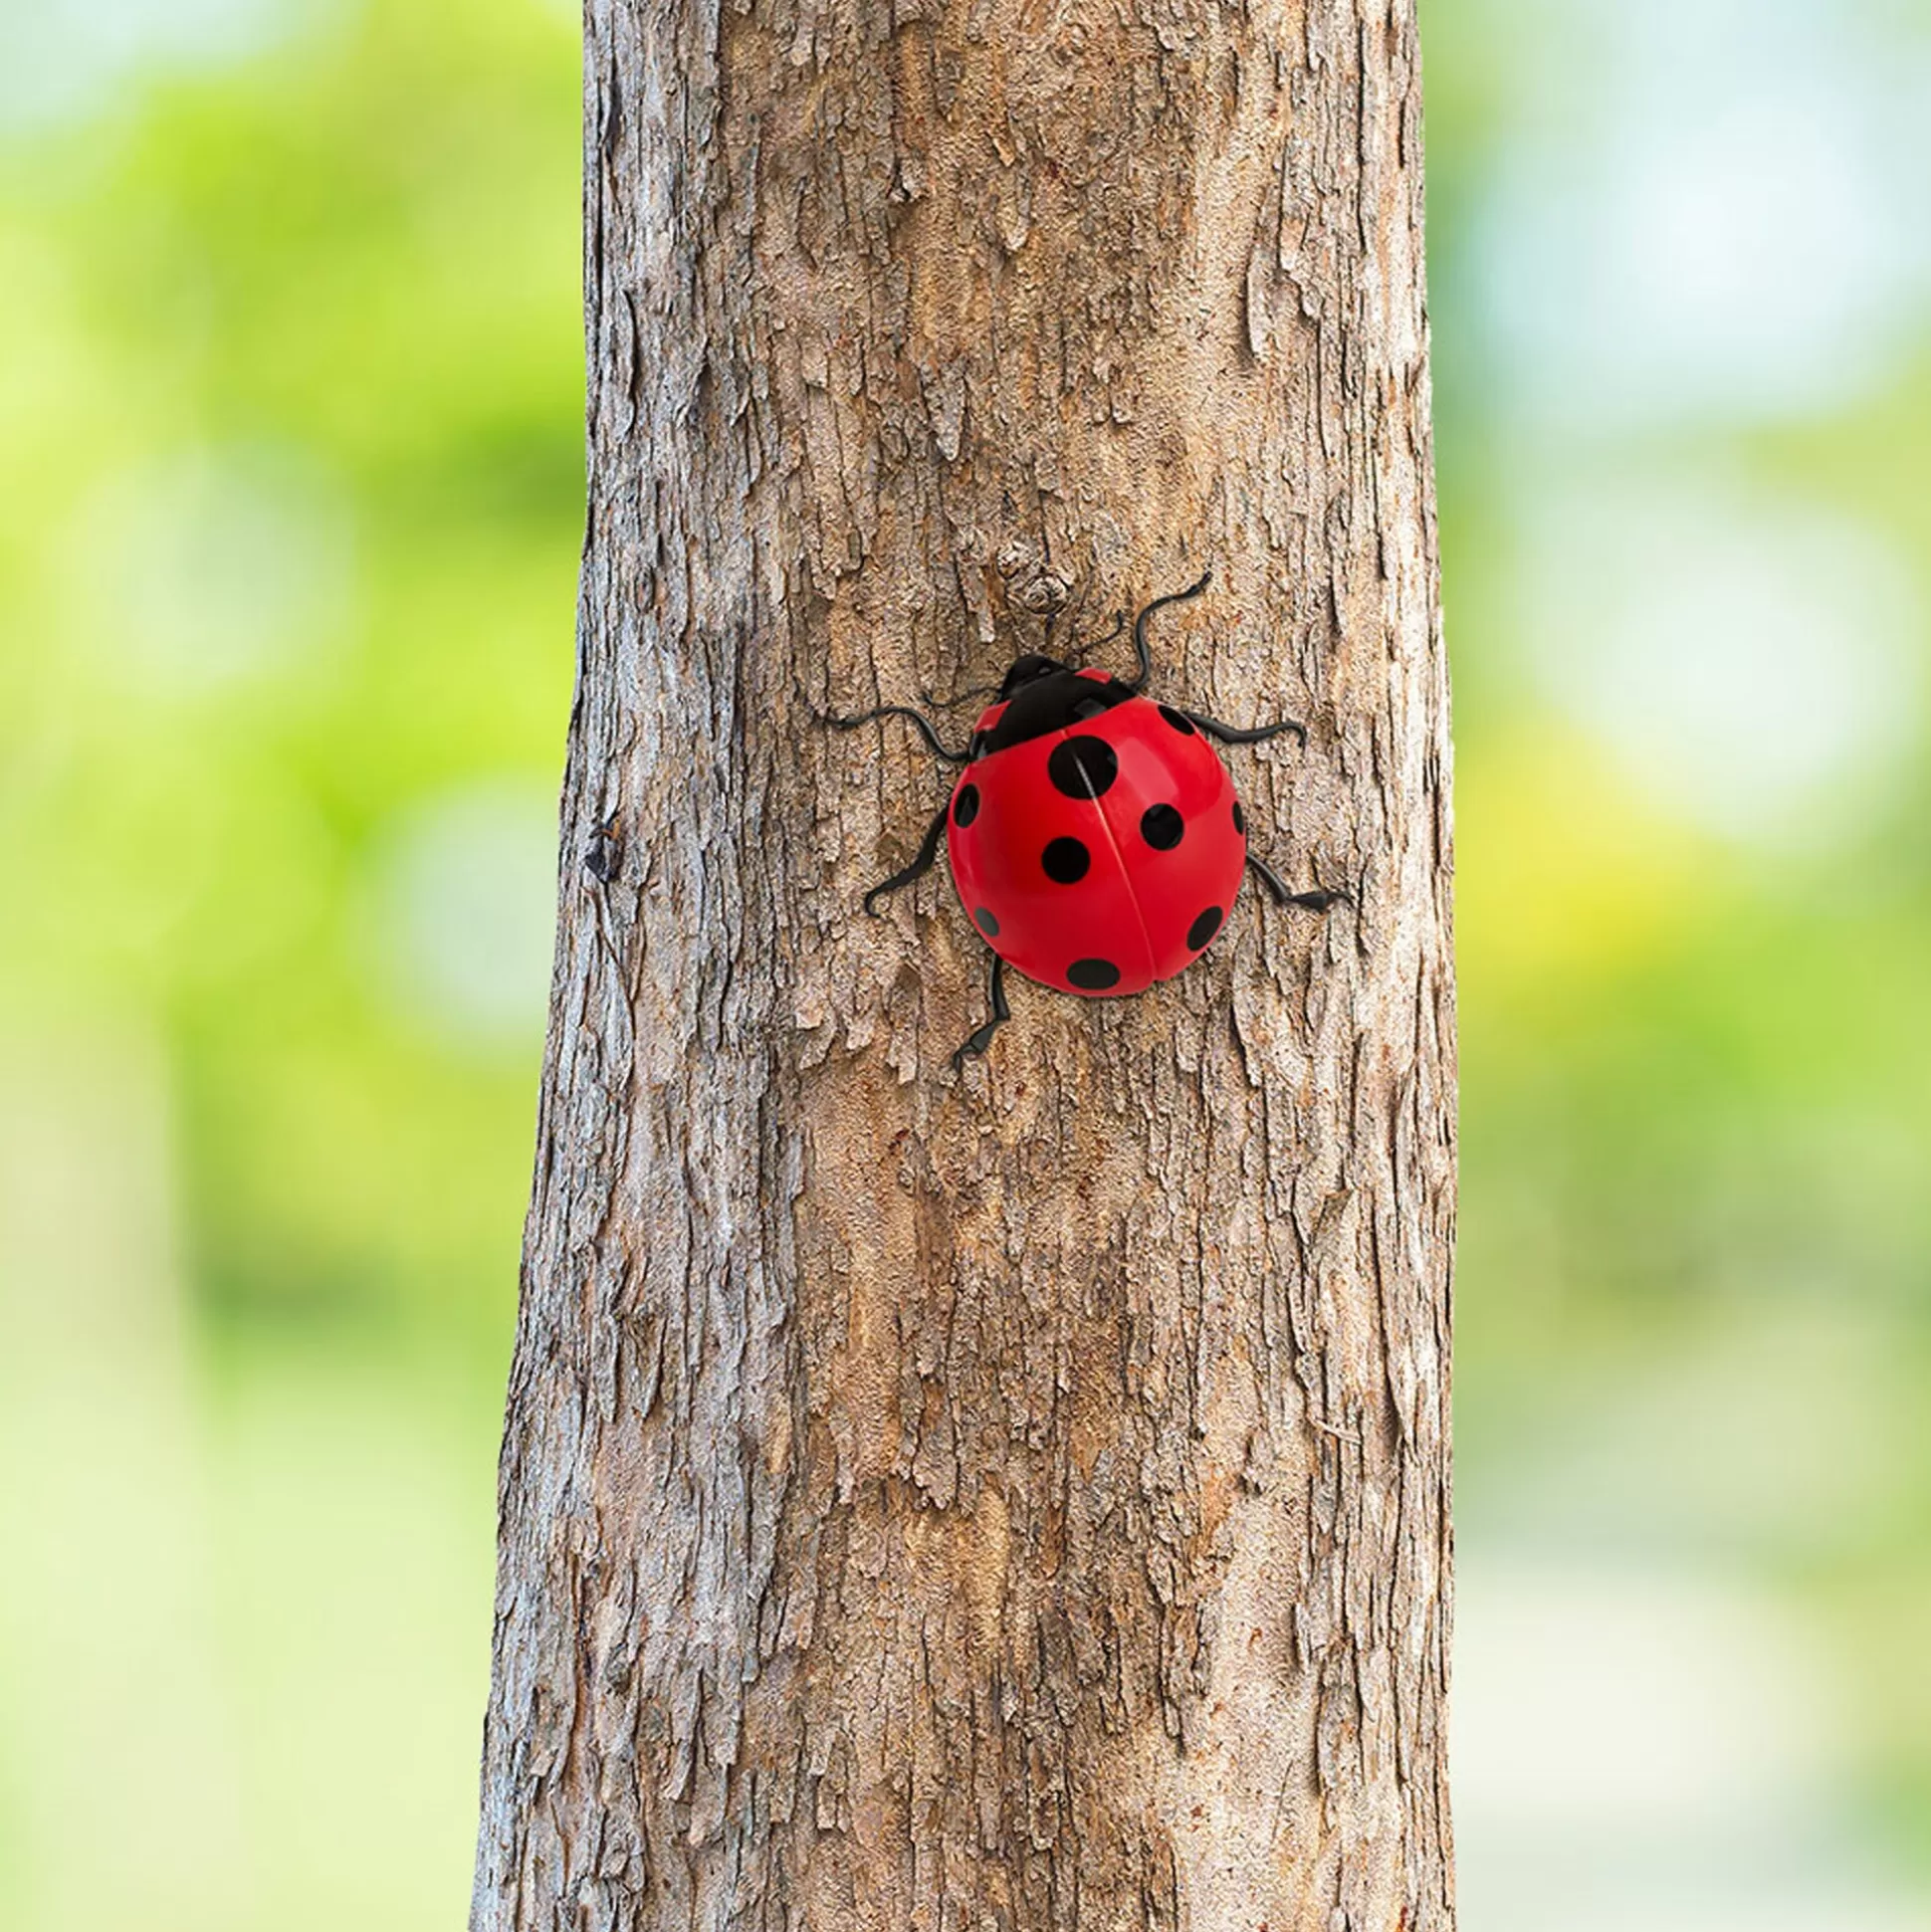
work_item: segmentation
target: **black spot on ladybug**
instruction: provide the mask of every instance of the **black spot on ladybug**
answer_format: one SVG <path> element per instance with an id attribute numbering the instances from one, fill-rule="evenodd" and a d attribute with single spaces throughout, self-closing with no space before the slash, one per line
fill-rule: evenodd
<path id="1" fill-rule="evenodd" d="M 1091 865 L 1091 856 L 1088 848 L 1080 839 L 1062 836 L 1049 841 L 1042 854 L 1042 866 L 1048 877 L 1057 883 L 1068 885 L 1076 883 L 1085 876 Z"/>
<path id="2" fill-rule="evenodd" d="M 1232 820 L 1236 834 L 1245 835 L 1245 819 L 1243 810 L 1237 798 L 1232 804 Z"/>
<path id="3" fill-rule="evenodd" d="M 1080 736 L 1064 740 L 1048 756 L 1048 774 L 1055 787 L 1064 794 L 1075 799 L 1099 798 L 1113 785 L 1118 773 L 1118 760 L 1112 747 L 1102 740 L 1091 736 Z"/>
<path id="4" fill-rule="evenodd" d="M 1216 906 L 1205 909 L 1198 915 L 1187 931 L 1186 942 L 1189 949 L 1197 951 L 1205 947 L 1219 929 L 1224 916 L 1222 909 Z"/>
<path id="5" fill-rule="evenodd" d="M 988 938 L 997 936 L 1000 930 L 998 920 L 989 909 L 981 907 L 973 915 L 975 923 Z"/>
<path id="6" fill-rule="evenodd" d="M 975 784 L 967 783 L 961 787 L 955 798 L 953 815 L 956 824 L 963 828 L 969 825 L 977 815 L 980 802 L 980 794 Z"/>
<path id="7" fill-rule="evenodd" d="M 1192 723 L 1180 712 L 1162 703 L 1158 708 L 1161 716 L 1168 725 L 1182 735 L 1194 735 L 1195 729 Z"/>
<path id="8" fill-rule="evenodd" d="M 1180 844 L 1184 832 L 1184 821 L 1179 810 L 1171 804 L 1159 803 L 1148 808 L 1141 820 L 1142 835 L 1148 845 L 1158 850 L 1171 850 Z"/>
<path id="9" fill-rule="evenodd" d="M 1067 970 L 1067 978 L 1071 984 L 1083 990 L 1103 991 L 1117 984 L 1121 976 L 1120 968 L 1111 962 L 1100 959 L 1082 959 L 1072 964 Z"/>

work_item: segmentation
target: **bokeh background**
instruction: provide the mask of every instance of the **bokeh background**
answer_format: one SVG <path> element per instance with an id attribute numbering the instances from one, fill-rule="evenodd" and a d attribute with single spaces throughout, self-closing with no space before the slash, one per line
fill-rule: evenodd
<path id="1" fill-rule="evenodd" d="M 411 1932 L 463 1923 L 489 1631 L 494 1461 L 532 1137 L 580 511 L 576 22 L 558 0 L 0 0 L 0 1922 L 20 1932 Z M 1425 0 L 1441 517 L 1457 692 L 1466 1148 L 1459 1370 L 1461 1597 L 1456 1777 L 1468 1932 L 1924 1932 L 1931 1912 L 1931 771 L 1925 756 L 1931 568 L 1931 11 L 1922 0 Z"/>

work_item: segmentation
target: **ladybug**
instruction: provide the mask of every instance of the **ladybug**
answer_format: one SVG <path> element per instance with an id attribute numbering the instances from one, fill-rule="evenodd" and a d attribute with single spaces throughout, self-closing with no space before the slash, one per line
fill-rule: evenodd
<path id="1" fill-rule="evenodd" d="M 1211 573 L 1185 589 L 1157 599 L 1139 611 L 1132 630 L 1138 668 L 1130 678 L 1032 653 L 1015 658 L 964 751 L 948 749 L 931 720 L 907 707 L 892 705 L 826 723 L 849 730 L 888 716 L 909 719 L 941 761 L 964 767 L 910 865 L 866 892 L 863 909 L 876 916 L 876 902 L 932 870 L 943 837 L 960 902 L 990 950 L 987 1020 L 965 1041 L 953 1059 L 985 1053 L 996 1028 L 1010 1017 L 1003 984 L 1006 966 L 1057 990 L 1090 997 L 1125 996 L 1180 973 L 1222 932 L 1246 871 L 1253 871 L 1276 903 L 1323 912 L 1346 897 L 1334 891 L 1291 892 L 1248 847 L 1246 821 L 1231 780 L 1211 743 L 1245 746 L 1290 733 L 1306 744 L 1305 728 L 1291 719 L 1244 731 L 1142 694 L 1152 669 L 1146 626 L 1156 611 L 1200 595 Z"/>

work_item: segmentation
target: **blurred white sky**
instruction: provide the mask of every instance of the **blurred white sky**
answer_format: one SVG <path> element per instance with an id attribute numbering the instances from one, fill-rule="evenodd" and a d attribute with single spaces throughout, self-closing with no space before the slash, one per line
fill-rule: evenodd
<path id="1" fill-rule="evenodd" d="M 1488 340 L 1486 395 L 1509 476 L 1525 672 L 1555 705 L 1608 747 L 1658 806 L 1705 830 L 1778 849 L 1851 833 L 1890 797 L 1886 782 L 1920 743 L 1925 614 L 1911 564 L 1877 529 L 1721 457 L 1727 441 L 1750 429 L 1814 419 L 1876 393 L 1923 343 L 1931 297 L 1931 40 L 1883 0 L 1550 0 L 1533 8 L 1479 0 L 1478 14 L 1519 53 L 1498 153 L 1477 224 L 1476 283 Z"/>
<path id="2" fill-rule="evenodd" d="M 1920 741 L 1923 615 L 1914 577 L 1902 558 L 1867 526 L 1840 512 L 1719 469 L 1704 474 L 1687 465 L 1554 462 L 1552 482 L 1514 504 L 1521 558 L 1516 616 L 1531 678 L 1547 700 L 1615 751 L 1626 773 L 1656 801 L 1702 828 L 1781 853 L 1826 845 L 1892 799 Z"/>
<path id="3" fill-rule="evenodd" d="M 322 12 L 333 0 L 0 0 L 0 133 L 37 130 L 111 107 L 117 93 L 159 74 L 225 64 L 261 50 Z"/>
<path id="4" fill-rule="evenodd" d="M 1510 7 L 1510 38 L 1527 56 L 1511 69 L 1513 110 L 1481 224 L 1481 258 L 1504 409 L 1548 428 L 1587 435 L 1773 418 L 1840 405 L 1885 379 L 1917 338 L 1931 285 L 1931 50 L 1883 0 L 1542 0 Z"/>
<path id="5" fill-rule="evenodd" d="M 1468 1932 L 1925 1932 L 1931 1912 L 1887 1884 L 1845 1826 L 1837 1793 L 1846 1761 L 1832 1718 L 1832 1689 L 1803 1627 L 1763 1595 L 1717 1573 L 1636 1563 L 1611 1550 L 1591 1561 L 1485 1552 L 1464 1542 L 1459 1569 L 1453 1752 L 1461 1920 Z"/>

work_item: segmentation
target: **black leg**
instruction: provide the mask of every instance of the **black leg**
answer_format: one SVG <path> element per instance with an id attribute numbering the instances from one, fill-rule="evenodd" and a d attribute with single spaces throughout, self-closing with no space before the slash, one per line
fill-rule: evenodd
<path id="1" fill-rule="evenodd" d="M 953 1056 L 954 1067 L 958 1068 L 965 1058 L 984 1055 L 998 1027 L 1011 1018 L 1003 987 L 1004 961 L 996 953 L 990 953 L 987 994 L 990 1011 L 990 1018 L 972 1033 L 957 1050 Z"/>
<path id="2" fill-rule="evenodd" d="M 1210 570 L 1187 588 L 1156 599 L 1141 610 L 1134 621 L 1133 636 L 1137 660 L 1137 671 L 1132 679 L 1118 681 L 1128 689 L 1137 690 L 1144 686 L 1151 674 L 1152 664 L 1146 629 L 1149 619 L 1158 611 L 1171 605 L 1188 600 L 1200 594 L 1210 581 Z"/>
<path id="3" fill-rule="evenodd" d="M 942 806 L 929 826 L 919 850 L 911 865 L 872 888 L 864 896 L 863 909 L 866 914 L 876 916 L 874 902 L 879 898 L 914 882 L 933 869 L 945 831 L 950 802 Z"/>
<path id="4" fill-rule="evenodd" d="M 1255 873 L 1276 905 L 1282 907 L 1291 905 L 1318 912 L 1326 912 L 1339 903 L 1350 903 L 1348 894 L 1324 890 L 1302 893 L 1291 892 L 1271 869 L 1261 860 L 1249 852 L 1245 865 Z"/>
<path id="5" fill-rule="evenodd" d="M 854 717 L 822 716 L 821 722 L 836 729 L 850 730 L 886 717 L 902 717 L 913 723 L 936 755 L 946 762 L 960 764 L 967 762 L 970 754 L 968 750 L 954 751 L 943 744 L 933 723 L 918 712 L 908 707 L 887 705 Z"/>
<path id="6" fill-rule="evenodd" d="M 1205 735 L 1223 744 L 1236 745 L 1252 745 L 1289 733 L 1294 734 L 1304 747 L 1307 741 L 1306 728 L 1298 721 L 1286 720 L 1251 729 L 1231 727 L 1198 713 L 1180 710 L 1180 714 Z"/>

